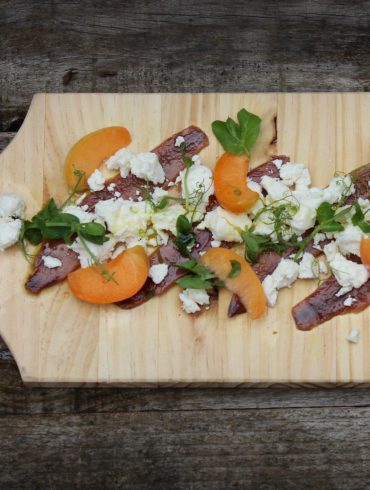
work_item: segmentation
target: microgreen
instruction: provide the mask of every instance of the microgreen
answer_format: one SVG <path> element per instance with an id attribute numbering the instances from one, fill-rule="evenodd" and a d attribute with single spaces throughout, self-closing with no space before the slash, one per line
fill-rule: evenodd
<path id="1" fill-rule="evenodd" d="M 362 210 L 357 201 L 354 205 L 355 209 L 355 213 L 352 217 L 352 224 L 356 225 L 365 233 L 370 233 L 370 225 L 367 221 L 366 219 L 366 215 Z"/>
<path id="2" fill-rule="evenodd" d="M 237 115 L 238 123 L 229 117 L 226 121 L 217 120 L 212 123 L 212 129 L 214 134 L 223 147 L 225 151 L 238 155 L 246 154 L 250 155 L 252 149 L 258 137 L 260 130 L 261 119 L 257 116 L 241 108 Z"/>
<path id="3" fill-rule="evenodd" d="M 183 255 L 188 256 L 192 247 L 194 246 L 195 242 L 195 236 L 192 227 L 192 225 L 188 218 L 184 215 L 180 215 L 177 219 L 176 226 L 176 236 L 173 241 L 179 250 Z"/>
<path id="4" fill-rule="evenodd" d="M 222 281 L 218 280 L 217 276 L 202 265 L 194 259 L 190 259 L 179 264 L 178 263 L 178 267 L 184 269 L 189 272 L 189 274 L 177 280 L 176 283 L 184 289 L 188 288 L 197 289 L 209 289 L 216 286 L 223 286 L 224 284 Z"/>

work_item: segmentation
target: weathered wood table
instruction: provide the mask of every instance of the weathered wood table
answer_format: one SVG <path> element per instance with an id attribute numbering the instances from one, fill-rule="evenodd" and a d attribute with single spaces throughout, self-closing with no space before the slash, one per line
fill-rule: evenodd
<path id="1" fill-rule="evenodd" d="M 187 489 L 270 488 L 360 489 L 370 487 L 370 393 L 368 387 L 263 387 L 256 389 L 33 389 L 22 386 L 16 365 L 4 343 L 0 340 L 0 488 L 28 489 L 109 488 Z M 186 2 L 174 1 L 98 2 L 0 0 L 0 148 L 4 148 L 21 125 L 32 95 L 40 91 L 201 91 L 370 90 L 370 1 L 302 1 L 295 2 L 259 1 L 234 1 Z"/>

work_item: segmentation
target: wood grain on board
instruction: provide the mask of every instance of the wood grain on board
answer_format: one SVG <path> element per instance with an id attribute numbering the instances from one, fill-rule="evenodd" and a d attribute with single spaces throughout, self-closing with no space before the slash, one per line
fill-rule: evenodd
<path id="1" fill-rule="evenodd" d="M 53 287 L 38 296 L 25 294 L 22 280 L 28 269 L 18 249 L 0 255 L 0 266 L 4 277 L 0 287 L 0 332 L 16 358 L 23 380 L 29 383 L 55 384 L 106 383 L 121 385 L 146 384 L 184 385 L 202 383 L 237 384 L 292 382 L 303 383 L 370 382 L 368 312 L 340 317 L 311 332 L 296 331 L 290 312 L 291 306 L 316 287 L 314 282 L 300 282 L 291 289 L 282 291 L 276 308 L 270 310 L 266 318 L 252 323 L 245 314 L 229 321 L 226 314 L 230 294 L 226 291 L 221 292 L 219 305 L 196 319 L 180 311 L 177 288 L 135 310 L 123 311 L 113 306 L 98 307 L 78 302 L 69 292 L 66 284 Z M 211 137 L 210 124 L 215 119 L 235 115 L 239 108 L 245 107 L 263 117 L 263 135 L 253 157 L 255 163 L 263 160 L 265 152 L 285 153 L 309 166 L 316 186 L 325 185 L 335 170 L 348 171 L 370 160 L 368 141 L 370 125 L 370 94 L 89 94 L 49 95 L 41 94 L 35 97 L 25 122 L 14 140 L 0 157 L 0 188 L 21 193 L 25 197 L 30 215 L 51 195 L 61 200 L 67 191 L 63 175 L 63 160 L 70 146 L 88 132 L 113 123 L 128 126 L 133 138 L 132 150 L 149 149 L 172 133 L 192 123 L 199 124 Z M 211 167 L 221 150 L 212 136 L 211 145 L 201 154 Z M 353 325 L 360 330 L 361 343 L 352 346 L 344 339 Z M 268 145 L 274 135 L 274 115 L 277 119 L 278 138 L 277 149 Z"/>

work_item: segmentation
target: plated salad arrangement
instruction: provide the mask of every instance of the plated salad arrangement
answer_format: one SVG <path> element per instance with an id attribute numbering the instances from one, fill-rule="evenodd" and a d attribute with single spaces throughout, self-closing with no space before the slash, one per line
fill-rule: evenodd
<path id="1" fill-rule="evenodd" d="M 191 126 L 173 135 L 149 152 L 133 153 L 128 147 L 131 141 L 129 131 L 122 127 L 108 127 L 86 135 L 72 147 L 65 161 L 65 174 L 70 193 L 61 204 L 51 198 L 37 214 L 25 219 L 26 205 L 22 197 L 12 193 L 0 193 L 0 250 L 17 244 L 33 267 L 25 285 L 26 290 L 35 294 L 66 279 L 72 292 L 79 300 L 95 304 L 115 304 L 124 310 L 137 307 L 177 285 L 179 289 L 179 304 L 187 314 L 199 314 L 215 305 L 219 288 L 225 287 L 233 293 L 228 312 L 229 317 L 245 313 L 252 319 L 262 318 L 269 307 L 275 307 L 280 289 L 290 287 L 297 279 L 318 281 L 318 289 L 291 309 L 298 329 L 309 330 L 339 314 L 362 311 L 370 304 L 370 203 L 369 199 L 370 163 L 345 174 L 337 173 L 323 190 L 312 186 L 309 170 L 303 163 L 292 163 L 287 156 L 273 156 L 262 165 L 249 169 L 251 151 L 259 136 L 262 119 L 242 108 L 236 118 L 212 123 L 213 134 L 224 149 L 213 170 L 203 162 L 199 152 L 209 144 L 208 136 L 198 127 Z"/>

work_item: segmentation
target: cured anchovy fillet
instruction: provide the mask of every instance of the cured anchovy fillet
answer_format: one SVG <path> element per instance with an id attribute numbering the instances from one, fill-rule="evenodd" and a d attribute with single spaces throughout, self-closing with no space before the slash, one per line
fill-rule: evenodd
<path id="1" fill-rule="evenodd" d="M 298 330 L 308 331 L 336 316 L 351 313 L 357 313 L 363 311 L 370 303 L 370 279 L 361 287 L 357 289 L 353 289 L 348 293 L 339 297 L 334 296 L 342 288 L 333 276 L 322 284 L 310 295 L 293 307 L 292 314 Z M 344 301 L 350 297 L 356 299 L 351 306 L 344 305 Z"/>
<path id="2" fill-rule="evenodd" d="M 33 293 L 38 293 L 42 290 L 64 280 L 68 274 L 80 266 L 78 254 L 69 249 L 67 245 L 62 241 L 58 240 L 49 240 L 43 243 L 34 261 L 34 271 L 25 284 L 26 289 Z M 185 139 L 186 147 L 186 154 L 190 156 L 196 155 L 209 143 L 208 138 L 202 130 L 195 126 L 191 126 L 175 134 L 156 147 L 152 151 L 157 154 L 160 162 L 164 169 L 166 177 L 166 181 L 163 187 L 176 178 L 181 170 L 184 168 L 184 164 L 180 148 L 175 145 L 176 137 L 181 136 Z M 140 200 L 141 192 L 137 195 L 136 191 L 142 187 L 146 186 L 146 181 L 142 180 L 131 174 L 124 178 L 118 176 L 110 181 L 102 191 L 95 192 L 91 193 L 83 200 L 82 205 L 87 205 L 89 211 L 94 211 L 95 206 L 98 201 L 111 199 L 115 197 L 114 193 L 118 191 L 123 199 Z M 57 268 L 50 269 L 45 266 L 41 258 L 45 255 L 50 255 L 57 258 L 62 261 L 62 266 Z M 112 190 L 108 190 L 109 184 L 115 183 Z"/>
<path id="3" fill-rule="evenodd" d="M 80 267 L 80 263 L 78 258 L 78 254 L 72 250 L 61 240 L 49 240 L 43 243 L 40 250 L 35 258 L 34 265 L 34 272 L 28 279 L 25 285 L 27 290 L 33 293 L 38 293 L 43 289 L 53 285 L 65 279 L 69 273 Z M 61 267 L 51 268 L 45 267 L 42 257 L 44 256 L 51 256 L 60 260 L 62 263 Z"/>

